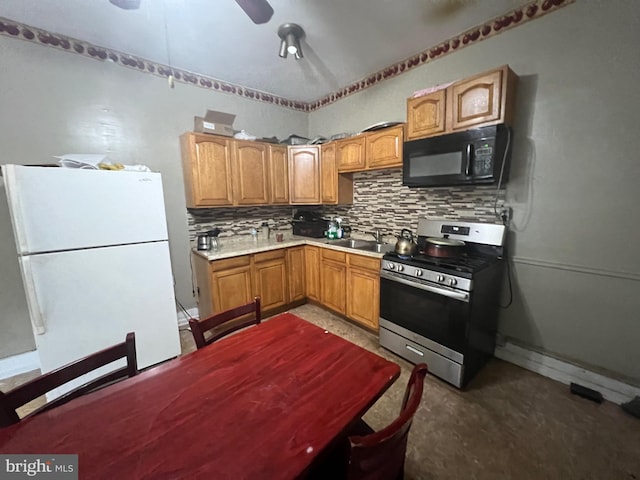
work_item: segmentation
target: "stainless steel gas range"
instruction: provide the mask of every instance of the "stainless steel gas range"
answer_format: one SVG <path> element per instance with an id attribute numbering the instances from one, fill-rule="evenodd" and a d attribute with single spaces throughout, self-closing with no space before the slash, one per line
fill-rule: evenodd
<path id="1" fill-rule="evenodd" d="M 506 229 L 504 225 L 428 219 L 420 218 L 418 229 L 418 253 L 408 258 L 389 253 L 383 257 L 381 272 L 380 303 L 380 345 L 414 363 L 427 362 L 431 373 L 460 388 L 464 387 L 494 353 L 499 304 L 499 297 L 504 266 L 502 257 Z M 463 240 L 464 245 L 455 247 L 440 256 L 426 255 L 433 239 Z"/>

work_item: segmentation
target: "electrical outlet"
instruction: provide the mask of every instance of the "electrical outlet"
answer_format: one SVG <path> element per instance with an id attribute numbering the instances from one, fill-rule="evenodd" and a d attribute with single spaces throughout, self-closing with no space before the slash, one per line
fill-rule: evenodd
<path id="1" fill-rule="evenodd" d="M 500 217 L 503 222 L 506 223 L 510 221 L 512 216 L 512 211 L 511 207 L 503 207 L 500 211 Z"/>

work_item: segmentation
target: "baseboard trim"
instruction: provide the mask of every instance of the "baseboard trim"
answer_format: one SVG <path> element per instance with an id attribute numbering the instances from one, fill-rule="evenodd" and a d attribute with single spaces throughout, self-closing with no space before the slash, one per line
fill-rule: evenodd
<path id="1" fill-rule="evenodd" d="M 188 309 L 186 314 L 182 311 L 178 311 L 178 324 L 179 328 L 182 327 L 188 326 L 188 322 L 189 318 L 199 318 L 199 312 L 197 306 L 192 308 Z"/>
<path id="2" fill-rule="evenodd" d="M 36 350 L 27 352 L 0 359 L 0 380 L 2 380 L 17 375 L 40 369 L 40 360 Z"/>
<path id="3" fill-rule="evenodd" d="M 606 400 L 619 404 L 625 403 L 637 396 L 640 396 L 640 388 L 552 357 L 509 342 L 496 347 L 494 355 L 498 358 L 526 369 L 568 385 L 573 382 L 600 392 Z"/>

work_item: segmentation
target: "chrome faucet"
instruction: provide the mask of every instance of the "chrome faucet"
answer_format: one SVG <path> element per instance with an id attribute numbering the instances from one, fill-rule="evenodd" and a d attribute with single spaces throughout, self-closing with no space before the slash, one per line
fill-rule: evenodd
<path id="1" fill-rule="evenodd" d="M 380 229 L 376 229 L 375 231 L 369 233 L 375 237 L 376 243 L 383 243 L 382 234 L 382 233 Z"/>

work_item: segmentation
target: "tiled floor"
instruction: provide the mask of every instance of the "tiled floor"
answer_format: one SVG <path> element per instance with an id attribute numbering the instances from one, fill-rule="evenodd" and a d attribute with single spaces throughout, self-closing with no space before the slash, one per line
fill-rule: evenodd
<path id="1" fill-rule="evenodd" d="M 640 420 L 627 414 L 617 405 L 607 402 L 597 404 L 570 394 L 567 386 L 496 359 L 490 362 L 471 383 L 464 393 L 433 377 L 427 377 L 423 399 L 410 431 L 406 463 L 406 479 L 519 479 L 640 480 Z M 402 376 L 364 417 L 375 429 L 385 426 L 397 415 L 411 365 L 380 347 L 375 336 L 312 305 L 305 305 L 291 311 L 305 319 L 402 365 Z M 181 337 L 185 354 L 195 348 L 189 331 L 182 331 Z M 0 382 L 0 390 L 9 389 L 9 382 Z M 12 379 L 13 384 L 24 381 L 27 376 Z"/>

